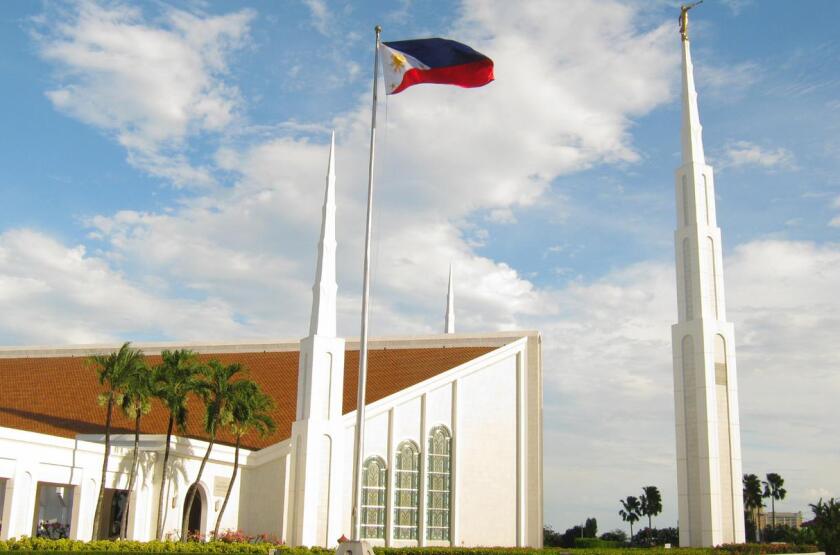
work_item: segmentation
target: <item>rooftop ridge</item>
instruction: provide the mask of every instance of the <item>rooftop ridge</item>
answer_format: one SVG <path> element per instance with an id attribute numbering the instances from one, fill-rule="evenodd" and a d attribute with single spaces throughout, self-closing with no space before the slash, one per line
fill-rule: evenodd
<path id="1" fill-rule="evenodd" d="M 369 339 L 369 348 L 378 349 L 469 347 L 474 346 L 501 346 L 512 340 L 527 336 L 540 336 L 536 330 L 512 330 L 486 333 L 469 333 L 387 336 L 383 336 Z M 259 341 L 253 340 L 231 341 L 138 342 L 132 342 L 132 346 L 141 350 L 147 355 L 155 355 L 166 349 L 188 348 L 200 354 L 227 353 L 281 352 L 299 351 L 300 339 L 285 338 L 276 340 Z M 88 356 L 110 352 L 120 347 L 121 342 L 74 345 L 40 345 L 0 347 L 0 358 L 61 357 Z M 346 338 L 347 350 L 357 350 L 359 346 L 359 338 Z"/>

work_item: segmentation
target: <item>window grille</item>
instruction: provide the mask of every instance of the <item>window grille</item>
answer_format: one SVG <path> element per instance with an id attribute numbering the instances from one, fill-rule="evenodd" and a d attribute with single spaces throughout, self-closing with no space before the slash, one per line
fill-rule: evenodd
<path id="1" fill-rule="evenodd" d="M 399 444 L 396 455 L 394 483 L 394 539 L 418 539 L 419 469 L 419 449 L 412 441 L 406 441 Z"/>
<path id="2" fill-rule="evenodd" d="M 364 462 L 363 471 L 361 520 L 361 537 L 368 539 L 385 539 L 385 528 L 387 473 L 384 460 L 379 457 L 370 457 Z"/>
<path id="3" fill-rule="evenodd" d="M 451 478 L 451 435 L 444 425 L 433 428 L 429 436 L 428 455 L 427 519 L 426 532 L 427 539 L 432 540 L 448 541 L 450 537 Z"/>

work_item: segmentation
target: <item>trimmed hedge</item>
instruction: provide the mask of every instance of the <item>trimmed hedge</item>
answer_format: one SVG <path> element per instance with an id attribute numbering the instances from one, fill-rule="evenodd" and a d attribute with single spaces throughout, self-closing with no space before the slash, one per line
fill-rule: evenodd
<path id="1" fill-rule="evenodd" d="M 727 545 L 716 548 L 681 548 L 677 547 L 666 549 L 662 547 L 605 547 L 568 548 L 556 547 L 539 549 L 525 548 L 454 548 L 439 547 L 417 548 L 412 547 L 404 548 L 374 548 L 376 555 L 772 555 L 796 553 L 814 553 L 820 550 L 814 545 L 773 544 L 738 544 L 736 545 Z"/>
<path id="2" fill-rule="evenodd" d="M 254 554 L 268 555 L 270 549 L 277 549 L 283 555 L 333 555 L 335 551 L 330 549 L 277 546 L 270 543 L 231 543 L 218 541 L 202 542 L 152 541 L 147 542 L 99 540 L 87 542 L 65 539 L 54 540 L 43 538 L 32 538 L 25 537 L 16 540 L 0 541 L 0 551 L 49 552 L 55 555 L 59 552 L 74 553 L 92 553 L 107 552 L 130 553 L 209 553 Z"/>
<path id="3" fill-rule="evenodd" d="M 0 552 L 13 551 L 44 553 L 49 555 L 109 552 L 114 553 L 193 553 L 268 554 L 270 549 L 277 549 L 279 555 L 333 555 L 334 549 L 277 546 L 269 543 L 190 542 L 158 541 L 143 542 L 102 540 L 87 542 L 65 539 L 53 540 L 42 538 L 22 538 L 18 540 L 0 541 Z M 374 547 L 376 555 L 775 555 L 789 553 L 811 553 L 819 551 L 817 546 L 785 544 L 736 544 L 712 549 L 696 548 L 623 548 L 606 546 L 568 549 L 564 548 L 533 549 L 529 548 L 451 548 L 439 547 L 417 548 L 390 548 Z"/>

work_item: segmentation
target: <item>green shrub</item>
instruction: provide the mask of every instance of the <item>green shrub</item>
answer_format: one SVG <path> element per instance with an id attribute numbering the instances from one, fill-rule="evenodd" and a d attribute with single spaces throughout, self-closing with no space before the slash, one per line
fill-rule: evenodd
<path id="1" fill-rule="evenodd" d="M 610 548 L 618 548 L 622 547 L 623 543 L 619 541 L 613 541 L 596 538 L 589 538 L 585 537 L 583 538 L 575 538 L 574 543 L 574 548 L 585 549 Z"/>
<path id="2" fill-rule="evenodd" d="M 814 545 L 796 545 L 788 543 L 772 543 L 766 544 L 747 543 L 743 544 L 725 544 L 715 549 L 716 554 L 721 555 L 768 555 L 798 553 L 814 553 L 820 550 Z"/>

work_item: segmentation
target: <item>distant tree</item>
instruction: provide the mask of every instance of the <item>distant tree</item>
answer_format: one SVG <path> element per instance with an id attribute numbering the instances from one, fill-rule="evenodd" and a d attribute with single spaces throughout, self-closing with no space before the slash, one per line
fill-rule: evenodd
<path id="1" fill-rule="evenodd" d="M 615 529 L 601 534 L 600 539 L 607 541 L 614 541 L 623 543 L 627 542 L 627 534 L 623 530 L 619 529 Z"/>
<path id="2" fill-rule="evenodd" d="M 584 529 L 581 525 L 576 525 L 572 527 L 567 529 L 562 536 L 560 544 L 562 548 L 563 547 L 569 548 L 574 547 L 576 539 L 584 537 Z"/>
<path id="3" fill-rule="evenodd" d="M 597 538 L 597 520 L 593 517 L 591 518 L 587 518 L 584 527 L 584 537 Z"/>
<path id="4" fill-rule="evenodd" d="M 106 414 L 104 434 L 104 454 L 99 489 L 93 520 L 93 539 L 99 539 L 101 535 L 100 525 L 106 485 L 107 471 L 111 448 L 110 436 L 111 432 L 113 412 L 117 397 L 121 393 L 126 370 L 136 364 L 138 359 L 142 359 L 141 351 L 131 348 L 130 342 L 125 342 L 118 351 L 103 355 L 96 355 L 89 358 L 88 363 L 96 368 L 99 384 L 105 387 L 105 391 L 98 396 L 98 403 L 106 407 Z"/>
<path id="5" fill-rule="evenodd" d="M 662 500 L 660 492 L 656 486 L 647 486 L 643 488 L 643 493 L 640 497 L 640 515 L 648 517 L 649 523 L 648 528 L 652 529 L 652 517 L 661 513 L 662 509 Z"/>
<path id="6" fill-rule="evenodd" d="M 774 529 L 776 525 L 775 518 L 775 501 L 784 499 L 786 495 L 786 491 L 783 487 L 784 481 L 778 473 L 768 473 L 766 476 L 767 480 L 763 482 L 764 486 L 763 498 L 771 498 L 772 526 Z"/>
<path id="7" fill-rule="evenodd" d="M 753 474 L 744 474 L 742 479 L 743 487 L 743 501 L 745 510 L 749 512 L 755 532 L 755 541 L 760 541 L 759 535 L 758 518 L 757 516 L 760 509 L 764 507 L 763 499 L 762 486 L 761 482 L 757 475 Z"/>
<path id="8" fill-rule="evenodd" d="M 800 528 L 781 524 L 774 528 L 766 528 L 763 540 L 768 543 L 775 542 L 797 545 L 816 545 L 817 541 L 814 532 L 810 526 L 803 526 Z"/>
<path id="9" fill-rule="evenodd" d="M 636 533 L 631 543 L 632 547 L 641 547 L 662 546 L 666 544 L 678 545 L 679 541 L 679 537 L 678 530 L 674 528 L 668 528 L 658 529 L 646 528 Z"/>
<path id="10" fill-rule="evenodd" d="M 251 380 L 242 380 L 234 384 L 229 405 L 230 418 L 228 427 L 235 439 L 235 445 L 234 464 L 230 481 L 220 510 L 218 514 L 214 530 L 214 539 L 218 537 L 221 520 L 226 508 L 236 479 L 239 466 L 239 456 L 242 437 L 251 432 L 257 432 L 260 436 L 264 436 L 276 429 L 276 425 L 269 413 L 275 407 L 271 397 L 262 392 L 258 384 Z"/>
<path id="11" fill-rule="evenodd" d="M 824 503 L 821 498 L 817 504 L 810 504 L 814 517 L 810 525 L 814 532 L 819 548 L 825 551 L 826 555 L 840 555 L 840 500 L 830 499 Z"/>
<path id="12" fill-rule="evenodd" d="M 670 544 L 674 546 L 679 546 L 679 532 L 677 528 L 673 527 L 668 527 L 666 528 L 662 528 L 657 530 L 657 539 L 658 545 Z"/>
<path id="13" fill-rule="evenodd" d="M 543 536 L 544 540 L 543 545 L 546 547 L 561 547 L 562 534 L 556 531 L 553 527 L 549 525 L 544 525 Z"/>
<path id="14" fill-rule="evenodd" d="M 120 538 L 125 540 L 126 536 L 130 503 L 136 481 L 139 459 L 139 438 L 141 417 L 149 412 L 151 407 L 150 401 L 153 390 L 153 377 L 152 372 L 146 364 L 142 354 L 138 354 L 133 360 L 132 364 L 126 368 L 122 384 L 122 390 L 117 398 L 117 404 L 125 415 L 134 421 L 134 441 L 127 493 L 126 494 L 126 505 L 122 514 L 120 533 Z"/>
<path id="15" fill-rule="evenodd" d="M 641 508 L 639 499 L 634 496 L 629 496 L 625 499 L 620 501 L 622 508 L 619 512 L 620 515 L 624 521 L 629 523 L 630 527 L 630 539 L 632 542 L 633 536 L 633 523 L 638 521 L 640 517 L 640 512 Z"/>

